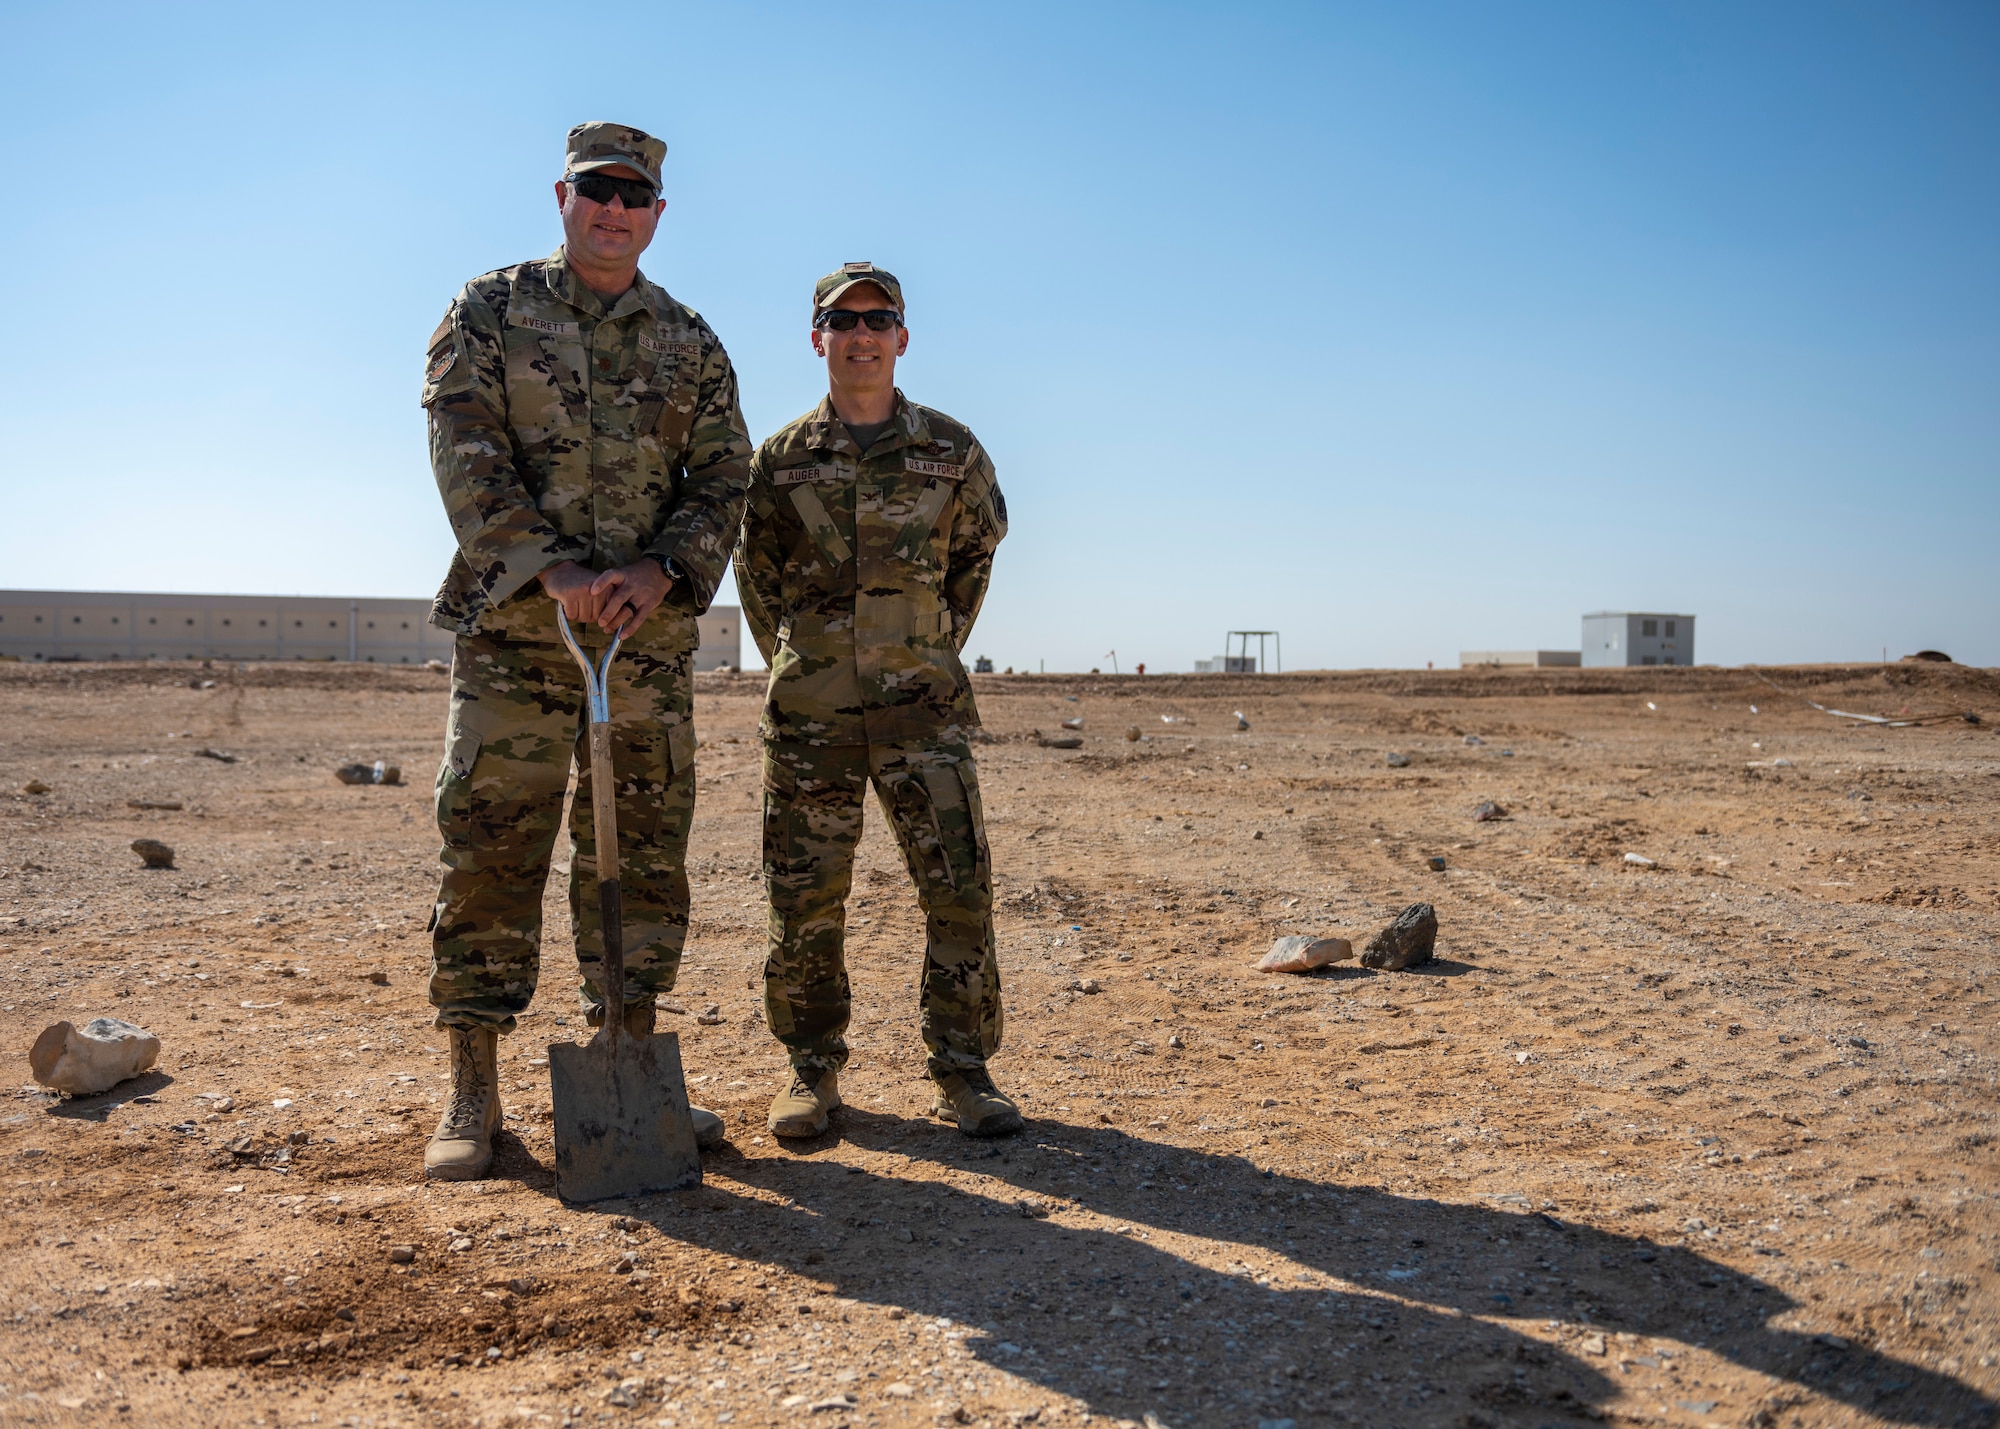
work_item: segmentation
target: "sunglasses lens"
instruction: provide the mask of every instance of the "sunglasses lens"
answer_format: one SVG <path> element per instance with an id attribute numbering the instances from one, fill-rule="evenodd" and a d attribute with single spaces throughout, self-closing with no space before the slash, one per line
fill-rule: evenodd
<path id="1" fill-rule="evenodd" d="M 864 322 L 871 331 L 881 333 L 893 330 L 900 323 L 900 315 L 892 310 L 874 310 L 863 312 L 836 309 L 823 312 L 818 319 L 818 324 L 833 331 L 844 332 L 852 331 L 859 323 Z"/>
<path id="2" fill-rule="evenodd" d="M 595 203 L 608 204 L 614 196 L 620 198 L 628 209 L 649 207 L 655 202 L 656 192 L 651 186 L 639 181 L 592 175 L 586 175 L 571 181 L 577 193 Z"/>

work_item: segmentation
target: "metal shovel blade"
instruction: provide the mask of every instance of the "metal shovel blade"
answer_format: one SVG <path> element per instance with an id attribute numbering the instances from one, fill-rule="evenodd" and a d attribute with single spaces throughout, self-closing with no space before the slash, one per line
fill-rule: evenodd
<path id="1" fill-rule="evenodd" d="M 562 1199 L 578 1203 L 682 1188 L 700 1183 L 701 1167 L 693 1130 L 676 1033 L 659 1033 L 644 1037 L 620 1036 L 587 1044 L 559 1043 L 548 1046 L 552 1082 L 557 1185 Z"/>

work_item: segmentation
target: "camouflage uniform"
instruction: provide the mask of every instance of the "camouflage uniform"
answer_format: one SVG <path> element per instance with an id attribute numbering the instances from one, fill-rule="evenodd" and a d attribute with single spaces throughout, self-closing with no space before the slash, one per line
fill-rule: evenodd
<path id="1" fill-rule="evenodd" d="M 465 286 L 431 340 L 423 392 L 435 476 L 458 543 L 431 622 L 456 634 L 446 756 L 436 784 L 444 870 L 433 916 L 432 1000 L 439 1025 L 510 1028 L 535 991 L 544 887 L 572 761 L 581 783 L 573 803 L 571 897 L 588 1003 L 602 1001 L 591 974 L 600 950 L 595 899 L 577 895 L 596 884 L 580 674 L 558 635 L 559 609 L 535 578 L 565 558 L 601 572 L 651 555 L 675 578 L 667 599 L 623 647 L 611 670 L 630 1000 L 672 987 L 685 937 L 689 896 L 683 860 L 693 801 L 692 651 L 739 521 L 751 450 L 727 353 L 703 319 L 643 277 L 608 310 L 557 254 L 483 275 Z M 606 154 L 647 153 L 653 178 L 665 145 L 619 126 L 586 126 L 609 131 Z M 582 642 L 600 652 L 610 638 L 592 625 Z M 571 172 L 586 169 L 572 133 Z"/>
<path id="2" fill-rule="evenodd" d="M 991 462 L 969 430 L 939 412 L 910 403 L 898 393 L 893 421 L 864 454 L 827 402 L 762 443 L 751 465 L 751 488 L 735 566 L 746 620 L 771 669 L 761 732 L 765 740 L 764 862 L 770 906 L 765 1002 L 769 1024 L 799 1068 L 841 1068 L 851 1001 L 843 954 L 845 908 L 867 786 L 873 782 L 928 919 L 921 1026 L 934 1074 L 975 1069 L 999 1046 L 1002 1029 L 1001 991 L 992 923 L 990 862 L 969 736 L 979 719 L 959 653 L 986 592 L 993 554 L 1006 530 L 1005 507 Z"/>

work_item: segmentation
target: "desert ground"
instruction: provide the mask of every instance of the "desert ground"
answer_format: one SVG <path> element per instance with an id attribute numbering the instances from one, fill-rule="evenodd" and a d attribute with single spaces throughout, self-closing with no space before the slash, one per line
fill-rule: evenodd
<path id="1" fill-rule="evenodd" d="M 1310 674 L 1258 677 L 979 677 L 981 781 L 993 852 L 1008 1032 L 993 1070 L 1030 1119 L 1022 1136 L 978 1143 L 929 1117 L 914 994 L 922 925 L 897 855 L 872 810 L 848 922 L 857 1007 L 844 1107 L 823 1139 L 776 1145 L 762 1123 L 783 1062 L 760 1017 L 758 677 L 702 676 L 692 939 L 669 1015 L 695 1095 L 730 1123 L 696 1190 L 580 1207 L 555 1195 L 546 1045 L 582 1036 L 561 882 L 552 881 L 543 982 L 530 1018 L 501 1046 L 507 1122 L 492 1180 L 427 1184 L 419 1162 L 449 1078 L 425 997 L 445 679 L 439 671 L 318 666 L 0 666 L 0 1051 L 14 1095 L 0 1106 L 0 1425 L 981 1425 L 1991 1425 L 2000 1411 L 2000 1046 L 2000 673 L 1895 662 L 1884 667 Z M 60 1100 L 31 1082 L 26 1050 L 45 1025 L 108 1014 L 162 1038 L 158 1068 L 99 1097 Z M 1416 970 L 1260 974 L 1253 962 L 1283 933 L 1366 937 L 1418 900 L 1438 910 L 1437 960 Z M 1866 714 L 1976 716 L 1894 728 L 1835 718 L 1806 701 Z M 397 762 L 404 784 L 344 786 L 336 765 Z M 150 836 L 175 848 L 173 869 L 144 870 L 129 844 Z M 1077 718 L 1080 749 L 1043 743 Z"/>

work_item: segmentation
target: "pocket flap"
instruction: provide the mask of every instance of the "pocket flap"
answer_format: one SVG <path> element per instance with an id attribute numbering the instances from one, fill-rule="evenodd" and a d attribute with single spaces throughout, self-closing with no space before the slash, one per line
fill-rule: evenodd
<path id="1" fill-rule="evenodd" d="M 691 719 L 683 718 L 668 727 L 668 754 L 671 772 L 677 774 L 692 769 L 695 763 L 697 742 L 695 728 Z"/>
<path id="2" fill-rule="evenodd" d="M 461 726 L 452 735 L 447 754 L 447 766 L 453 776 L 460 779 L 469 778 L 477 759 L 482 743 L 482 737 L 477 731 Z"/>

